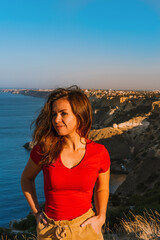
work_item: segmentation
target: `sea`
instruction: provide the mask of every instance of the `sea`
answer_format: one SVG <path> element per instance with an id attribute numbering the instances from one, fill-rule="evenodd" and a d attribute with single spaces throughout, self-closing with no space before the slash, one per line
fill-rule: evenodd
<path id="1" fill-rule="evenodd" d="M 28 96 L 26 96 L 19 94 L 12 94 L 8 92 L 0 92 L 0 227 L 8 227 L 12 221 L 21 219 L 25 217 L 30 211 L 28 204 L 22 192 L 21 187 L 20 181 L 22 172 L 29 158 L 30 154 L 28 150 L 24 148 L 24 144 L 32 140 L 32 132 L 31 123 L 35 120 L 44 104 L 45 99 Z M 37 194 L 39 203 L 43 203 L 45 199 L 44 200 L 43 181 L 43 175 L 41 171 L 35 180 Z M 112 174 L 111 178 L 110 191 L 114 192 L 123 179 L 122 175 L 118 175 L 114 176 Z"/>
<path id="2" fill-rule="evenodd" d="M 19 94 L 15 94 L 7 93 L 0 92 L 0 226 L 8 227 L 11 221 L 20 219 L 24 217 L 29 213 L 30 209 L 28 205 L 26 200 L 23 195 L 20 182 L 22 172 L 29 158 L 30 152 L 23 147 L 24 144 L 32 140 L 32 135 L 31 124 L 38 114 L 43 105 L 45 100 L 42 98 L 36 98 L 28 96 L 24 96 Z M 36 178 L 37 192 L 39 202 L 44 202 L 43 185 L 43 177 L 41 172 Z"/>

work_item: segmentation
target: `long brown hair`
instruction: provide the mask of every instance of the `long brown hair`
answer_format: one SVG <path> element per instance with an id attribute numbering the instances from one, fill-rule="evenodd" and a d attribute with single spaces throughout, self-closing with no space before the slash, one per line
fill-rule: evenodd
<path id="1" fill-rule="evenodd" d="M 82 137 L 87 138 L 91 127 L 92 121 L 92 110 L 91 105 L 89 100 L 82 90 L 76 86 L 73 86 L 69 88 L 58 88 L 52 91 L 47 100 L 38 117 L 34 122 L 35 129 L 33 135 L 33 141 L 40 146 L 41 150 L 41 159 L 40 163 L 48 165 L 54 162 L 60 154 L 65 143 L 65 136 L 59 136 L 55 130 L 52 124 L 52 106 L 55 101 L 62 98 L 68 100 L 71 106 L 73 112 L 77 119 L 78 126 L 77 127 L 77 133 Z"/>

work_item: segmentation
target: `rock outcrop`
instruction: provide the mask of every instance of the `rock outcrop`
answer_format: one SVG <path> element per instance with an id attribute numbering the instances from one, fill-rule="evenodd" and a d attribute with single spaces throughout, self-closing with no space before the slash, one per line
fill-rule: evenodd
<path id="1" fill-rule="evenodd" d="M 155 101 L 157 102 L 153 102 L 152 105 L 152 112 L 160 114 L 160 101 Z"/>
<path id="2" fill-rule="evenodd" d="M 34 144 L 33 142 L 28 142 L 26 143 L 25 143 L 23 147 L 27 149 L 27 150 L 31 150 L 33 148 Z"/>

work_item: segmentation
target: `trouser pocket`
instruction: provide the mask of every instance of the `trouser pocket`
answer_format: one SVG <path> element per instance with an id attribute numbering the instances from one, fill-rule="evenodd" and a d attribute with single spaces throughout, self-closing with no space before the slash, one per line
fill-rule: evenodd
<path id="1" fill-rule="evenodd" d="M 91 237 L 88 239 L 92 239 L 95 240 L 93 239 L 98 240 L 103 239 L 103 236 L 101 230 L 100 233 L 97 233 L 93 228 L 91 224 L 87 224 L 88 232 Z"/>

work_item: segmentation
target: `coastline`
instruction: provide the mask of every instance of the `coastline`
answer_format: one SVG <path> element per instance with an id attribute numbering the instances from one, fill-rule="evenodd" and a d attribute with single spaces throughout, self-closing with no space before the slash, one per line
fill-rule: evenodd
<path id="1" fill-rule="evenodd" d="M 110 99 L 114 98 L 115 97 L 125 97 L 127 98 L 123 98 L 122 101 L 126 101 L 128 96 L 131 100 L 132 97 L 137 98 L 150 97 L 148 98 L 155 97 L 156 94 L 157 96 L 157 100 L 159 100 L 160 98 L 160 90 L 134 90 L 116 90 L 108 89 L 110 90 L 100 89 L 83 89 L 83 90 L 88 97 L 92 97 L 101 98 L 106 97 Z M 7 89 L 4 88 L 0 89 L 0 92 L 9 92 L 13 94 L 21 94 L 27 96 L 37 97 L 42 98 L 46 98 L 54 89 L 12 89 Z M 92 99 L 91 100 L 92 102 Z"/>

